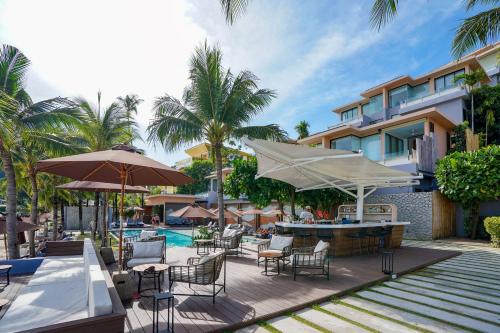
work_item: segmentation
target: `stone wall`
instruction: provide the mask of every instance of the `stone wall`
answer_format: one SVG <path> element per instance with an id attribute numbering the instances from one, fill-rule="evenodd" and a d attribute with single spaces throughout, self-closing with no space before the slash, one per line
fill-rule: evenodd
<path id="1" fill-rule="evenodd" d="M 397 207 L 398 221 L 410 222 L 410 225 L 405 226 L 404 237 L 410 239 L 428 240 L 432 239 L 432 192 L 416 192 L 412 193 L 402 193 L 392 194 L 370 195 L 365 200 L 365 204 L 395 204 Z"/>
<path id="2" fill-rule="evenodd" d="M 78 206 L 66 206 L 65 209 L 65 215 L 64 228 L 67 230 L 79 230 L 78 211 Z M 93 221 L 95 218 L 95 206 L 90 206 L 88 207 L 84 206 L 82 212 L 82 219 L 84 230 L 89 231 L 91 230 L 90 221 Z M 101 206 L 99 212 L 100 215 L 99 220 L 102 221 L 103 215 L 103 211 Z M 110 213 L 111 215 L 111 208 Z"/>

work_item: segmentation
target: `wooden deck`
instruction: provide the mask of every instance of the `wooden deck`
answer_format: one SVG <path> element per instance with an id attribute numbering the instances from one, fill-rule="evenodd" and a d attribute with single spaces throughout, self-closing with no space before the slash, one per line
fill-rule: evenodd
<path id="1" fill-rule="evenodd" d="M 279 276 L 265 276 L 261 274 L 263 267 L 256 266 L 256 250 L 253 244 L 245 247 L 243 257 L 227 257 L 227 284 L 226 293 L 221 293 L 213 306 L 211 298 L 176 296 L 175 307 L 175 332 L 215 332 L 229 331 L 262 320 L 302 308 L 307 305 L 321 302 L 335 295 L 339 296 L 386 278 L 381 272 L 381 260 L 377 254 L 337 258 L 330 264 L 332 275 L 330 282 L 321 277 L 298 277 L 294 282 L 289 268 Z M 457 255 L 460 252 L 408 247 L 404 247 L 396 250 L 394 268 L 399 275 Z M 126 330 L 132 332 L 152 332 L 152 298 L 143 297 L 125 305 L 127 312 Z M 195 256 L 195 249 L 187 248 L 169 248 L 167 252 L 167 264 L 185 264 L 187 257 Z M 175 284 L 174 292 L 188 293 L 186 284 Z M 161 308 L 160 317 L 160 330 L 162 322 L 166 320 L 166 310 Z M 168 281 L 164 281 L 164 288 L 168 289 Z M 149 286 L 143 280 L 143 287 Z"/>
<path id="2" fill-rule="evenodd" d="M 10 276 L 10 283 L 8 286 L 2 285 L 0 287 L 0 298 L 9 300 L 10 302 L 8 305 L 3 307 L 0 311 L 0 319 L 2 318 L 12 302 L 17 296 L 22 289 L 30 280 L 32 275 L 26 275 L 22 276 Z M 2 282 L 6 281 L 5 280 L 5 276 L 1 276 Z"/>

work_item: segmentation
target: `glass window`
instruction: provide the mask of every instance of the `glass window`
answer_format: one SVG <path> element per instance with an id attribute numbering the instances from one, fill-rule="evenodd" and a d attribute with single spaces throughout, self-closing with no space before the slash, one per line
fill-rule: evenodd
<path id="1" fill-rule="evenodd" d="M 362 113 L 365 115 L 369 115 L 377 113 L 382 111 L 383 109 L 383 99 L 382 94 L 378 95 L 377 95 L 370 98 L 370 102 L 366 104 L 362 105 Z"/>
<path id="2" fill-rule="evenodd" d="M 423 97 L 428 95 L 428 91 L 429 85 L 428 83 L 424 83 L 409 88 L 409 99 L 414 99 Z"/>
<path id="3" fill-rule="evenodd" d="M 393 157 L 398 156 L 403 154 L 404 148 L 404 144 L 403 140 L 396 137 L 392 135 L 386 133 L 385 140 L 385 153 L 387 157 Z"/>
<path id="4" fill-rule="evenodd" d="M 456 80 L 457 76 L 465 73 L 465 72 L 466 71 L 463 69 L 456 71 L 442 76 L 435 79 L 435 88 L 436 92 L 439 92 L 448 89 L 453 88 L 457 86 L 463 82 L 463 79 Z"/>
<path id="5" fill-rule="evenodd" d="M 341 114 L 341 120 L 342 122 L 351 120 L 357 118 L 357 114 L 358 110 L 357 107 L 343 112 Z"/>
<path id="6" fill-rule="evenodd" d="M 389 91 L 389 107 L 392 108 L 400 105 L 400 103 L 406 101 L 408 98 L 408 87 L 407 85 L 403 85 L 403 86 L 393 89 Z"/>
<path id="7" fill-rule="evenodd" d="M 347 136 L 337 139 L 331 140 L 330 144 L 331 148 L 331 149 L 335 149 L 351 151 L 357 152 L 361 149 L 360 144 L 360 140 L 358 137 L 352 136 Z"/>
<path id="8" fill-rule="evenodd" d="M 381 160 L 380 137 L 379 133 L 371 136 L 361 138 L 361 148 L 363 152 L 363 155 L 369 159 L 374 161 L 378 161 Z"/>

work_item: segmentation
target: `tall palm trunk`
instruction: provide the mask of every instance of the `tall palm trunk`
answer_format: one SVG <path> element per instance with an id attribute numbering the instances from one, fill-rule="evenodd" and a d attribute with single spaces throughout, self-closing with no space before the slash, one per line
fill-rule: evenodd
<path id="1" fill-rule="evenodd" d="M 36 177 L 36 172 L 34 168 L 30 168 L 28 175 L 31 185 L 32 194 L 31 199 L 31 213 L 30 222 L 35 225 L 38 225 L 38 189 Z M 34 237 L 35 233 L 34 231 L 29 231 L 29 241 L 30 245 L 29 249 L 30 253 L 30 257 L 34 257 L 35 255 Z"/>
<path id="2" fill-rule="evenodd" d="M 81 236 L 82 235 L 84 235 L 83 220 L 83 201 L 81 197 L 81 194 L 79 194 L 78 201 L 78 223 Z"/>
<path id="3" fill-rule="evenodd" d="M 7 197 L 6 214 L 7 212 L 6 221 L 7 225 L 8 251 L 8 255 L 9 259 L 19 259 L 19 253 L 17 233 L 17 218 L 16 214 L 17 206 L 17 199 L 16 180 L 14 168 L 13 166 L 11 153 L 5 149 L 3 142 L 0 139 L 0 154 L 2 159 L 4 171 L 7 182 L 7 188 L 6 193 Z"/>
<path id="4" fill-rule="evenodd" d="M 58 218 L 58 199 L 56 194 L 54 192 L 53 201 L 53 227 L 52 240 L 55 241 L 57 240 L 57 236 Z"/>
<path id="5" fill-rule="evenodd" d="M 475 125 L 474 124 L 474 94 L 472 90 L 471 91 L 471 124 L 472 134 L 474 134 Z"/>
<path id="6" fill-rule="evenodd" d="M 217 191 L 218 206 L 219 224 L 219 229 L 222 231 L 225 225 L 224 212 L 223 184 L 222 173 L 222 144 L 216 144 L 214 146 L 216 170 L 217 184 L 218 184 Z"/>
<path id="7" fill-rule="evenodd" d="M 95 199 L 94 197 L 95 203 L 94 202 L 95 208 L 95 224 L 92 228 L 92 238 L 95 242 L 96 238 L 96 234 L 98 229 L 99 223 L 99 199 L 100 197 L 99 192 L 96 192 L 95 195 Z"/>
<path id="8" fill-rule="evenodd" d="M 65 226 L 64 221 L 65 217 L 64 210 L 65 201 L 62 199 L 61 198 L 60 207 L 61 224 L 64 228 Z"/>
<path id="9" fill-rule="evenodd" d="M 479 220 L 480 207 L 479 203 L 474 203 L 470 208 L 469 212 L 469 216 L 472 230 L 471 231 L 471 238 L 473 239 L 477 239 Z"/>
<path id="10" fill-rule="evenodd" d="M 294 187 L 290 185 L 289 188 L 290 201 L 292 220 L 296 219 L 295 218 L 296 213 L 295 210 L 295 198 L 296 194 L 295 191 L 295 187 Z"/>

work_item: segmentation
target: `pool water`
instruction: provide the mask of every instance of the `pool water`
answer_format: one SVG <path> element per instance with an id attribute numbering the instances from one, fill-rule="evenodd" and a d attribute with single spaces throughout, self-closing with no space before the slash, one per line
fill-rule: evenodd
<path id="1" fill-rule="evenodd" d="M 166 236 L 166 245 L 169 247 L 187 247 L 192 245 L 192 237 L 181 233 L 166 229 L 156 229 L 158 235 L 162 236 Z M 140 236 L 141 230 L 123 230 L 124 237 L 136 236 Z"/>

